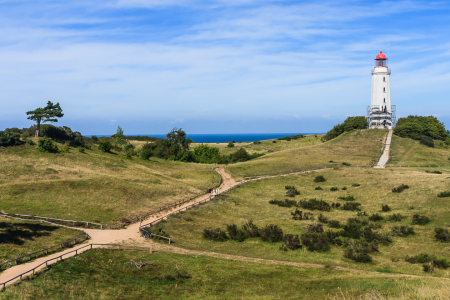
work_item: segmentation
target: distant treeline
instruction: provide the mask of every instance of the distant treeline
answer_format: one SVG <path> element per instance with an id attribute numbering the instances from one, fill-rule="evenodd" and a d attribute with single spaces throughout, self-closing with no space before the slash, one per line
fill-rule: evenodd
<path id="1" fill-rule="evenodd" d="M 276 139 L 279 140 L 285 140 L 287 141 L 301 139 L 299 138 L 304 138 L 304 135 L 300 134 L 299 135 L 295 135 L 283 137 Z"/>
<path id="2" fill-rule="evenodd" d="M 139 136 L 125 136 L 124 138 L 128 140 L 143 141 L 155 141 L 159 139 L 161 138 L 159 138 L 148 136 L 143 136 L 137 135 Z"/>
<path id="3" fill-rule="evenodd" d="M 355 117 L 349 117 L 341 124 L 339 124 L 335 126 L 329 131 L 326 134 L 322 139 L 323 141 L 327 141 L 332 139 L 340 135 L 345 132 L 354 130 L 355 129 L 363 129 L 367 128 L 369 124 L 368 123 L 367 118 L 363 116 L 357 116 Z"/>

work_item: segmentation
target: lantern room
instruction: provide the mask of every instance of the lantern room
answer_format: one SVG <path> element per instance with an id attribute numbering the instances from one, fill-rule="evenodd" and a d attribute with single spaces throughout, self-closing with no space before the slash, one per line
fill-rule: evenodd
<path id="1" fill-rule="evenodd" d="M 384 55 L 381 50 L 380 53 L 376 56 L 375 63 L 375 68 L 378 67 L 388 67 L 387 63 L 387 59 L 385 55 Z"/>

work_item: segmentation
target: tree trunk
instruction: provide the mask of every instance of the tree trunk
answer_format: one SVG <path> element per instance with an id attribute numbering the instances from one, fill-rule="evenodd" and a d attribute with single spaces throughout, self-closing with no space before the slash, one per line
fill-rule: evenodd
<path id="1" fill-rule="evenodd" d="M 37 122 L 36 130 L 35 135 L 36 139 L 37 138 L 39 137 L 40 125 L 40 121 L 42 120 L 38 119 Z"/>

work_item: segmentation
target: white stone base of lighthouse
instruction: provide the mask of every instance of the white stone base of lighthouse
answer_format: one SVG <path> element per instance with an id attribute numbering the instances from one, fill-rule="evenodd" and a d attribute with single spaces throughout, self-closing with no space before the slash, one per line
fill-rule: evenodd
<path id="1" fill-rule="evenodd" d="M 388 112 L 384 112 L 380 113 L 371 113 L 369 117 L 369 128 L 372 129 L 392 129 L 393 127 L 392 118 L 392 114 Z"/>

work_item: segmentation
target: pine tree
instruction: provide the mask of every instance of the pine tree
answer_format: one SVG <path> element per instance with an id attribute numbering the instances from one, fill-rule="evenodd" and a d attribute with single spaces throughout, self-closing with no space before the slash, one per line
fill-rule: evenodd
<path id="1" fill-rule="evenodd" d="M 37 122 L 35 137 L 39 137 L 40 125 L 41 123 L 50 122 L 59 122 L 57 121 L 59 120 L 55 118 L 60 118 L 64 116 L 64 115 L 61 108 L 59 103 L 53 104 L 52 102 L 48 101 L 47 105 L 43 108 L 38 108 L 32 111 L 29 111 L 25 113 L 30 116 L 27 119 L 33 120 Z"/>

